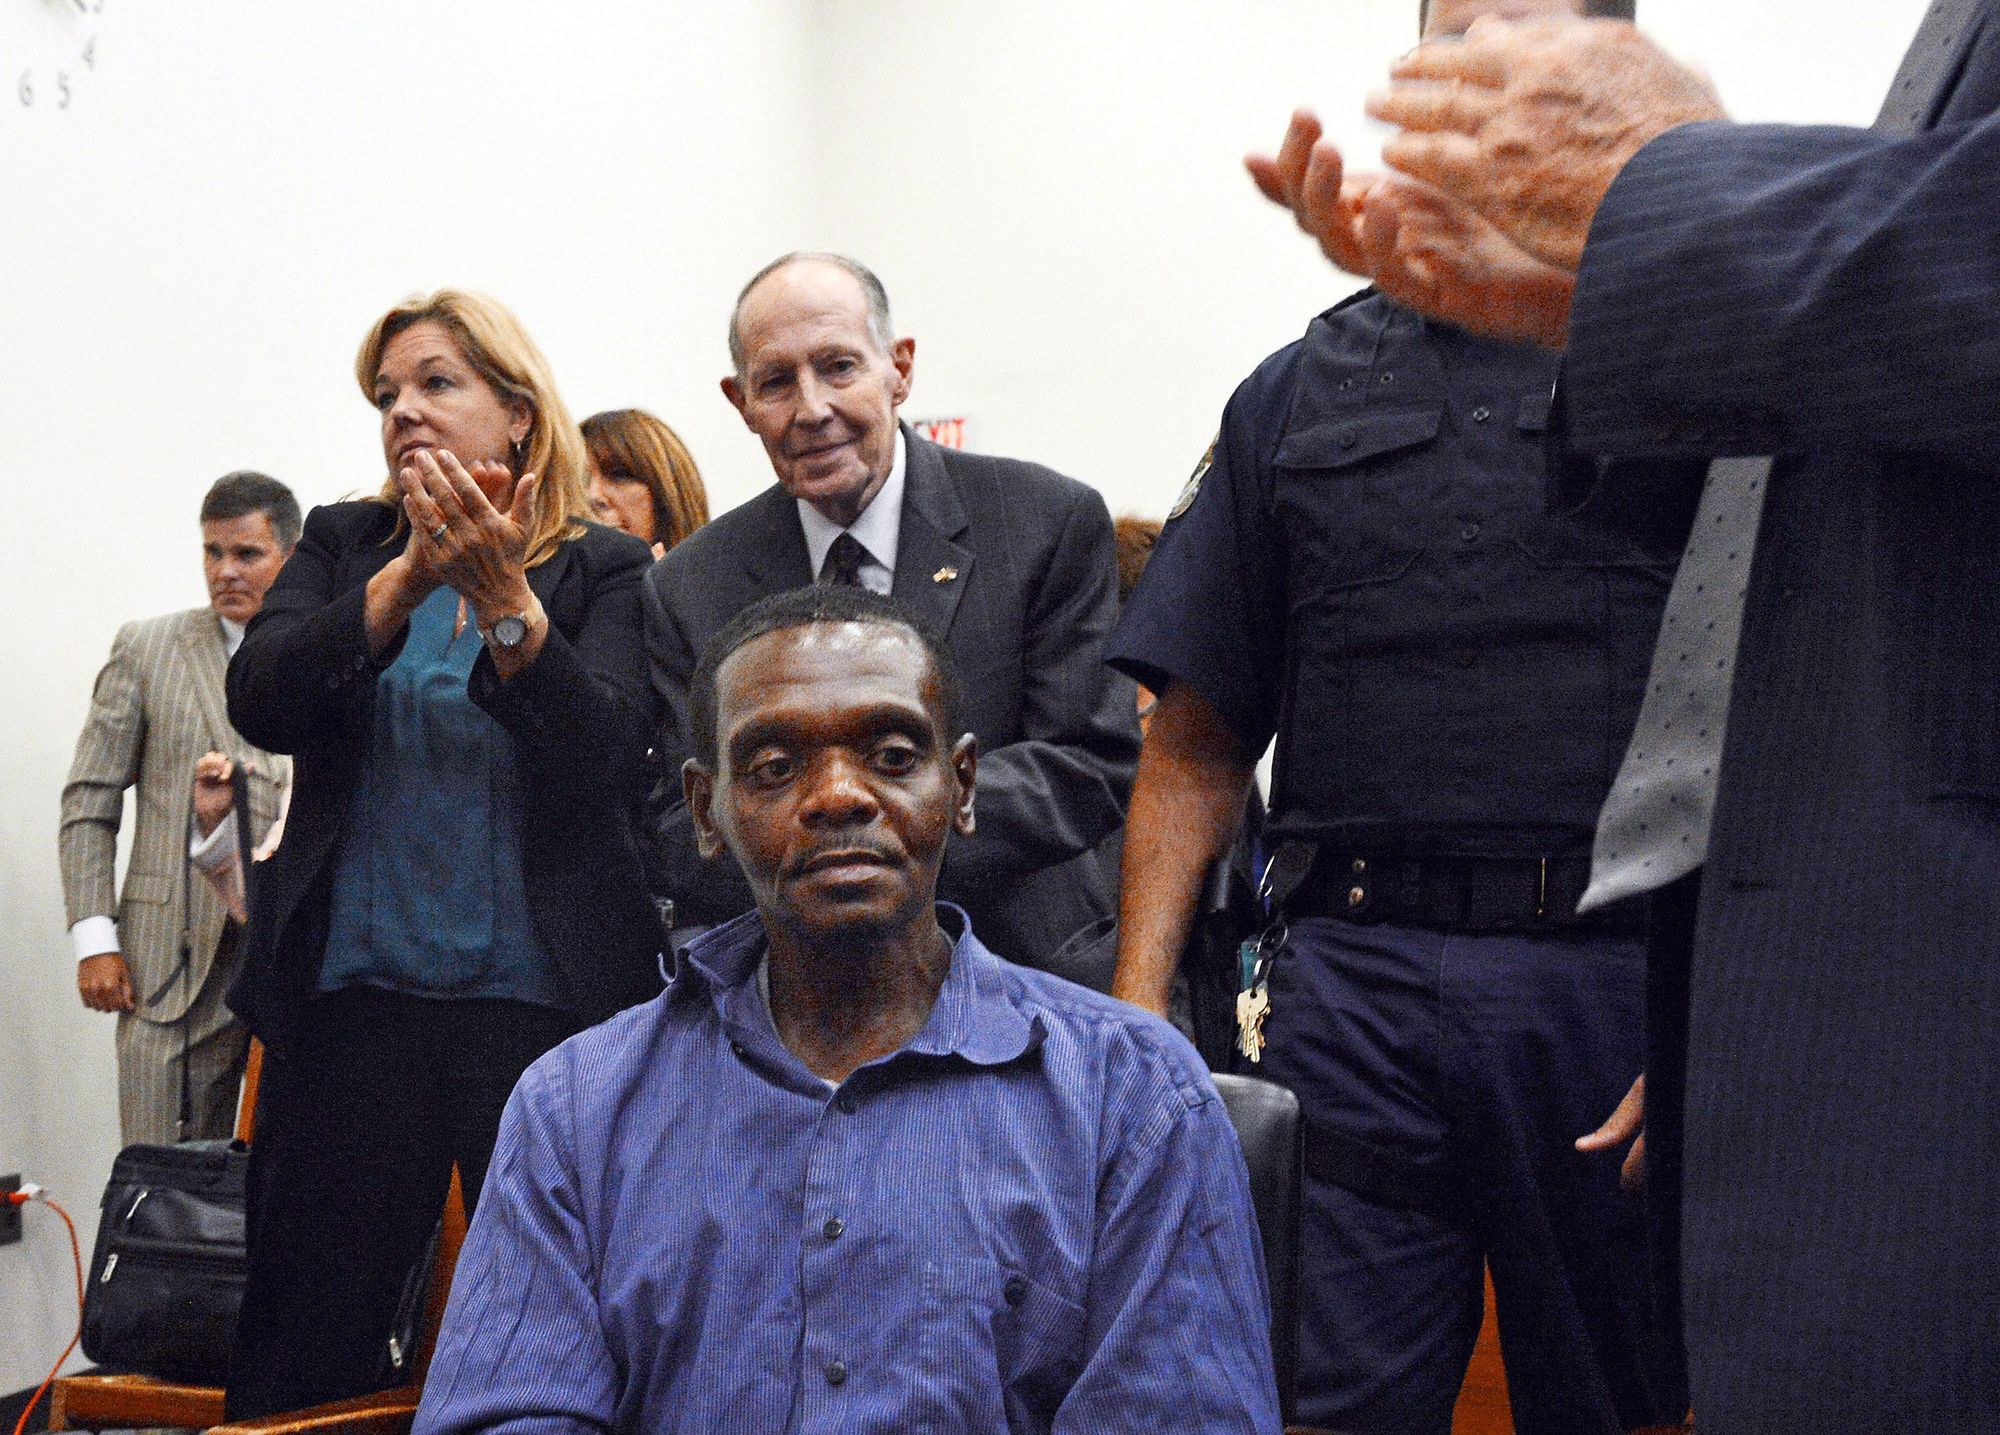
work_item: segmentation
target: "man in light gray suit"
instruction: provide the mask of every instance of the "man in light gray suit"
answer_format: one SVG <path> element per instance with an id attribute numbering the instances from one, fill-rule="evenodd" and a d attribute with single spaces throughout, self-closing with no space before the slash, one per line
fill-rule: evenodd
<path id="1" fill-rule="evenodd" d="M 129 623 L 120 630 L 99 677 L 63 795 L 59 842 L 60 867 L 81 998 L 89 1009 L 116 1013 L 121 1129 L 125 1143 L 156 1143 L 229 1134 L 247 1040 L 223 1000 L 234 971 L 238 933 L 206 882 L 189 881 L 191 797 L 196 763 L 206 752 L 221 752 L 249 768 L 252 823 L 259 835 L 276 815 L 290 760 L 247 746 L 228 723 L 223 685 L 226 663 L 297 540 L 301 526 L 300 507 L 288 487 L 261 474 L 237 471 L 214 483 L 199 511 L 209 606 Z M 117 840 L 127 788 L 136 788 L 137 819 L 122 893 L 114 880 Z"/>

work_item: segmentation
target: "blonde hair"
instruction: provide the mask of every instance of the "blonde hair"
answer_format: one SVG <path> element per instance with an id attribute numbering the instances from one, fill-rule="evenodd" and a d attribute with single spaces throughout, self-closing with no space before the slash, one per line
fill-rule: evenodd
<path id="1" fill-rule="evenodd" d="M 372 403 L 384 350 L 397 335 L 422 322 L 437 322 L 450 333 L 463 358 L 502 398 L 524 402 L 530 414 L 530 429 L 513 465 L 516 478 L 529 471 L 539 475 L 527 536 L 525 566 L 533 567 L 551 557 L 561 543 L 581 536 L 588 512 L 588 464 L 582 436 L 559 395 L 546 359 L 508 308 L 486 295 L 446 288 L 427 295 L 415 295 L 385 313 L 369 330 L 356 357 L 355 375 L 362 392 Z M 398 509 L 397 534 L 403 530 L 402 492 L 394 474 L 389 475 L 377 499 Z"/>
<path id="2" fill-rule="evenodd" d="M 672 548 L 709 520 L 706 491 L 693 456 L 669 424 L 640 409 L 619 409 L 588 416 L 580 426 L 586 449 L 597 470 L 607 475 L 622 474 L 645 482 L 651 495 L 654 523 L 653 540 Z"/>

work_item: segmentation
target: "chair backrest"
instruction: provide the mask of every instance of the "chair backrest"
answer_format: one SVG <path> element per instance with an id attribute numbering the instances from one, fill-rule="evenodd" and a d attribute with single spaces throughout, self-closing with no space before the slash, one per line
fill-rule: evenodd
<path id="1" fill-rule="evenodd" d="M 248 1045 L 245 1067 L 240 1090 L 239 1104 L 233 1138 L 247 1146 L 254 1138 L 258 1095 L 260 1087 L 264 1050 L 261 1040 L 252 1037 Z"/>
<path id="2" fill-rule="evenodd" d="M 458 1169 L 454 1166 L 442 1215 L 432 1272 L 426 1294 L 426 1308 L 422 1325 L 415 1383 L 420 1387 L 426 1377 L 447 1303 L 468 1224 Z"/>
<path id="3" fill-rule="evenodd" d="M 1282 1415 L 1287 1424 L 1293 1419 L 1298 1335 L 1298 1256 L 1303 1157 L 1300 1110 L 1295 1093 L 1267 1079 L 1219 1073 L 1213 1078 L 1237 1133 L 1244 1154 L 1265 1257 L 1272 1312 L 1272 1346 Z"/>

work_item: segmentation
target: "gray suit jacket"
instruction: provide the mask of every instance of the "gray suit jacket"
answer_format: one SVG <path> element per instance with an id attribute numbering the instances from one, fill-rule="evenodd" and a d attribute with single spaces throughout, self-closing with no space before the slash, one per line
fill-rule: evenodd
<path id="1" fill-rule="evenodd" d="M 246 744 L 228 722 L 223 684 L 227 659 L 219 619 L 205 607 L 125 624 L 99 677 L 62 798 L 59 854 L 68 923 L 99 915 L 115 915 L 138 1006 L 135 1015 L 155 1023 L 177 1020 L 206 980 L 226 913 L 205 882 L 185 880 L 194 764 L 202 754 L 213 749 L 256 764 L 250 787 L 253 826 L 258 837 L 275 817 L 290 773 L 290 760 Z M 115 890 L 115 859 L 125 789 L 136 786 L 136 822 L 123 892 Z M 184 926 L 192 936 L 190 981 L 175 981 Z"/>
<path id="2" fill-rule="evenodd" d="M 1103 663 L 1103 645 L 1116 615 L 1116 572 L 1110 516 L 1096 491 L 1039 465 L 948 450 L 905 431 L 908 459 L 892 595 L 942 636 L 963 681 L 967 715 L 980 746 L 976 833 L 948 846 L 939 894 L 966 907 L 983 942 L 1006 957 L 1045 968 L 1067 940 L 1115 915 L 1116 859 L 1097 850 L 1121 827 L 1139 750 L 1133 686 Z M 776 485 L 693 534 L 655 565 L 645 585 L 648 644 L 664 717 L 656 749 L 662 762 L 655 831 L 661 893 L 674 898 L 681 921 L 715 921 L 749 909 L 749 891 L 729 858 L 706 863 L 697 855 L 679 784 L 687 749 L 687 685 L 705 644 L 739 611 L 763 597 L 810 584 L 814 577 L 794 500 Z"/>

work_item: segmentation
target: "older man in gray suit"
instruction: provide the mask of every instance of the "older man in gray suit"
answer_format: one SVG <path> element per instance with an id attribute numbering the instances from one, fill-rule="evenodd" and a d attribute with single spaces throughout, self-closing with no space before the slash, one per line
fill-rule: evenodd
<path id="1" fill-rule="evenodd" d="M 963 905 L 992 951 L 1105 989 L 1111 972 L 1116 857 L 1105 846 L 1121 826 L 1139 749 L 1133 685 L 1104 666 L 1103 645 L 1117 611 L 1113 530 L 1103 498 L 1087 486 L 1033 463 L 958 452 L 925 441 L 895 420 L 914 373 L 914 340 L 893 335 L 886 293 L 869 269 L 840 255 L 791 254 L 768 265 L 745 286 L 730 325 L 731 371 L 722 392 L 763 444 L 778 483 L 680 543 L 655 566 L 644 589 L 654 682 L 663 699 L 664 819 L 657 833 L 664 889 L 686 921 L 711 922 L 750 910 L 750 895 L 730 863 L 699 858 L 681 794 L 688 682 L 705 643 L 739 611 L 765 596 L 817 582 L 850 583 L 893 596 L 938 635 L 964 677 L 966 714 L 979 742 L 981 782 L 976 829 L 952 845 L 940 879 L 940 896 Z"/>
<path id="2" fill-rule="evenodd" d="M 249 747 L 229 725 L 222 682 L 228 659 L 298 538 L 300 507 L 288 487 L 261 474 L 237 471 L 214 483 L 199 511 L 209 606 L 129 623 L 120 629 L 96 686 L 63 796 L 59 842 L 60 867 L 81 998 L 89 1009 L 117 1013 L 120 1123 L 125 1142 L 163 1142 L 228 1134 L 247 1040 L 223 1000 L 234 970 L 236 930 L 207 883 L 189 881 L 191 798 L 197 760 L 218 751 L 249 768 L 253 825 L 260 834 L 276 814 L 290 760 Z M 136 788 L 137 819 L 122 892 L 114 880 L 117 839 L 127 788 Z"/>

